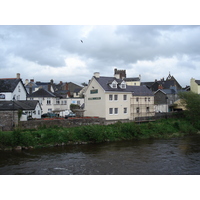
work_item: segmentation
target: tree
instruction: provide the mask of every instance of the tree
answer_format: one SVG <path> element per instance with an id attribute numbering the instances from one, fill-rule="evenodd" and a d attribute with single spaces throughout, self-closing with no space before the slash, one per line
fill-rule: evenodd
<path id="1" fill-rule="evenodd" d="M 85 87 L 86 86 L 88 86 L 88 84 L 84 82 L 80 84 Z"/>
<path id="2" fill-rule="evenodd" d="M 199 128 L 200 128 L 200 95 L 190 91 L 191 92 L 181 92 L 180 91 L 179 96 L 181 100 L 182 105 L 185 106 L 186 110 L 185 113 L 185 117 L 195 126 Z"/>

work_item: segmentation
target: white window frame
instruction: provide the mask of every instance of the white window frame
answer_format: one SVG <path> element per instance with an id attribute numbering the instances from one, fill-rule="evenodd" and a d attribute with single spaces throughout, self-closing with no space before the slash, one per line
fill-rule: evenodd
<path id="1" fill-rule="evenodd" d="M 118 95 L 116 93 L 114 96 L 114 101 L 118 101 Z"/>
<path id="2" fill-rule="evenodd" d="M 113 95 L 111 94 L 109 94 L 109 101 L 112 101 L 113 99 Z"/>
<path id="3" fill-rule="evenodd" d="M 125 115 L 126 113 L 127 115 L 127 107 L 124 107 L 123 111 Z"/>
<path id="4" fill-rule="evenodd" d="M 118 115 L 118 111 L 119 109 L 118 108 L 114 108 L 114 114 L 117 115 Z"/>
<path id="5" fill-rule="evenodd" d="M 51 98 L 47 98 L 47 105 L 51 105 Z"/>
<path id="6" fill-rule="evenodd" d="M 109 115 L 113 115 L 113 108 L 109 108 Z"/>
<path id="7" fill-rule="evenodd" d="M 59 105 L 60 103 L 60 98 L 56 98 L 56 105 Z"/>

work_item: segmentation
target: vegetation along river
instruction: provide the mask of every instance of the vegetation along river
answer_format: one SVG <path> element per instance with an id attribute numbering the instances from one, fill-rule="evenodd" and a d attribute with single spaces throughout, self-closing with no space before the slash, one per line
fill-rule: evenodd
<path id="1" fill-rule="evenodd" d="M 183 138 L 163 139 L 152 139 L 112 142 L 98 144 L 76 145 L 71 145 L 59 147 L 43 148 L 19 151 L 0 151 L 0 174 L 3 175 L 53 175 L 118 175 L 185 175 L 189 174 L 192 175 L 200 175 L 200 135 L 196 135 L 194 136 L 188 136 Z"/>

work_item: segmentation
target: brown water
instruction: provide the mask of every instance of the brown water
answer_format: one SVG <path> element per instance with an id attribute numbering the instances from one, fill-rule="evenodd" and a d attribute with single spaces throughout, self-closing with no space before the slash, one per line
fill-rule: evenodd
<path id="1" fill-rule="evenodd" d="M 0 174 L 3 175 L 15 174 L 22 175 L 71 175 L 168 175 L 172 174 L 177 175 L 200 175 L 200 136 L 190 136 L 185 138 L 162 140 L 147 140 L 114 142 L 99 144 L 75 145 L 59 147 L 45 148 L 29 150 L 0 152 Z"/>

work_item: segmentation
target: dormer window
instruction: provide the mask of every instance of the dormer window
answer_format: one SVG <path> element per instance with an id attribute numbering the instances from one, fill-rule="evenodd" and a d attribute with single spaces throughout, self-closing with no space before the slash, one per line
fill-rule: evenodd
<path id="1" fill-rule="evenodd" d="M 115 88 L 117 88 L 117 82 L 114 80 L 110 85 L 110 87 Z"/>
<path id="2" fill-rule="evenodd" d="M 126 84 L 124 80 L 120 85 L 121 90 L 122 89 L 126 89 Z"/>

